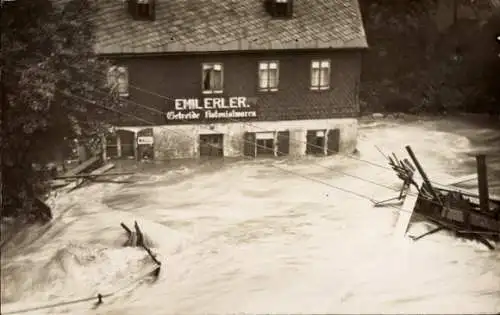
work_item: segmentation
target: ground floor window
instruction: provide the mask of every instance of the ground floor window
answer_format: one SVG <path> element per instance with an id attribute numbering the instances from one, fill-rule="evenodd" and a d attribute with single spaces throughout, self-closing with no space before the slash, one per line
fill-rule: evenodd
<path id="1" fill-rule="evenodd" d="M 306 137 L 307 141 L 306 150 L 306 154 L 313 155 L 324 155 L 326 151 L 326 130 L 308 130 L 307 133 Z"/>
<path id="2" fill-rule="evenodd" d="M 329 154 L 327 155 L 335 154 L 339 152 L 340 139 L 340 129 L 331 129 L 329 130 L 308 130 L 306 137 L 307 141 L 306 150 L 306 154 L 313 155 L 322 155 Z"/>
<path id="3" fill-rule="evenodd" d="M 257 156 L 270 155 L 275 155 L 275 133 L 273 132 L 264 132 L 260 133 L 260 132 L 256 134 L 256 154 Z"/>
<path id="4" fill-rule="evenodd" d="M 128 159 L 149 160 L 154 160 L 154 143 L 153 128 L 145 128 L 136 132 L 128 130 L 120 129 L 106 137 L 106 154 L 108 158 L 121 158 Z"/>
<path id="5" fill-rule="evenodd" d="M 199 138 L 199 149 L 200 157 L 224 157 L 223 144 L 223 134 L 202 134 Z"/>
<path id="6" fill-rule="evenodd" d="M 244 140 L 244 155 L 253 157 L 260 156 L 281 156 L 288 155 L 289 153 L 290 140 L 289 131 L 274 131 L 270 132 L 249 132 L 245 133 Z"/>

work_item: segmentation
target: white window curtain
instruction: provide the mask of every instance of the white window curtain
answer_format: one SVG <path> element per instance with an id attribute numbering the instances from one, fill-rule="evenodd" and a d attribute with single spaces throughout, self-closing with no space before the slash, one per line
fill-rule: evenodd
<path id="1" fill-rule="evenodd" d="M 311 65 L 311 88 L 316 89 L 321 89 L 328 88 L 330 84 L 330 61 L 326 60 L 321 61 L 313 61 Z"/>
<path id="2" fill-rule="evenodd" d="M 279 79 L 278 62 L 269 62 L 259 62 L 259 88 L 262 90 L 275 90 L 278 86 Z"/>
<path id="3" fill-rule="evenodd" d="M 203 66 L 203 81 L 204 79 L 203 88 L 204 92 L 218 92 L 222 91 L 223 87 L 223 83 L 222 64 L 207 64 Z"/>

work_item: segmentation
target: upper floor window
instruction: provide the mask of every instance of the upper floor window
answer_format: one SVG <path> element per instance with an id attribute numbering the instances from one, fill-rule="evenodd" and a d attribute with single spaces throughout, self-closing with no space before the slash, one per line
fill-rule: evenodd
<path id="1" fill-rule="evenodd" d="M 316 90 L 327 90 L 330 86 L 330 60 L 313 60 L 311 64 L 311 89 Z"/>
<path id="2" fill-rule="evenodd" d="M 279 63 L 276 61 L 263 61 L 259 63 L 259 91 L 278 91 L 279 71 Z"/>
<path id="3" fill-rule="evenodd" d="M 120 96 L 125 97 L 129 95 L 128 71 L 128 70 L 125 66 L 111 66 L 108 72 L 108 84 L 110 88 L 111 88 L 113 92 L 117 92 Z"/>
<path id="4" fill-rule="evenodd" d="M 223 89 L 223 67 L 221 63 L 207 63 L 203 65 L 202 78 L 203 84 L 202 82 L 202 87 L 203 93 L 209 94 L 214 93 L 222 93 Z"/>

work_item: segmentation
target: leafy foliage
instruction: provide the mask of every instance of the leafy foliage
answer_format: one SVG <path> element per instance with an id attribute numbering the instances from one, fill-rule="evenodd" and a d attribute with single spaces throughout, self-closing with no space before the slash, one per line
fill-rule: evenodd
<path id="1" fill-rule="evenodd" d="M 500 28 L 496 21 L 498 17 L 491 14 L 492 8 L 487 1 L 456 0 L 456 6 L 443 7 L 442 1 L 428 0 L 417 1 L 409 0 L 360 0 L 370 49 L 364 57 L 361 97 L 363 101 L 365 111 L 394 111 L 418 113 L 423 112 L 441 112 L 464 111 L 498 112 L 498 101 L 496 81 L 500 59 L 497 55 L 500 45 L 495 39 Z M 443 29 L 439 14 L 443 12 L 454 20 Z M 465 18 L 453 12 L 464 12 L 467 8 L 472 16 Z"/>
<path id="2" fill-rule="evenodd" d="M 2 30 L 1 54 L 2 66 L 2 149 L 3 209 L 2 216 L 13 216 L 33 219 L 50 218 L 49 213 L 41 214 L 36 208 L 35 197 L 44 193 L 43 176 L 32 168 L 34 164 L 44 165 L 55 158 L 54 152 L 61 152 L 67 144 L 69 139 L 78 138 L 85 141 L 106 130 L 106 120 L 115 113 L 108 111 L 118 105 L 117 97 L 106 88 L 106 74 L 109 65 L 94 54 L 93 47 L 94 43 L 92 17 L 96 9 L 95 1 L 87 0 L 62 0 L 58 1 L 42 0 L 32 1 L 24 0 L 3 3 L 1 24 Z"/>

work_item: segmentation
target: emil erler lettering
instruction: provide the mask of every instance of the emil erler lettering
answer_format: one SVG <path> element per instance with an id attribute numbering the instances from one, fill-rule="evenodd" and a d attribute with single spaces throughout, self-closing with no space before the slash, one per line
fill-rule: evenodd
<path id="1" fill-rule="evenodd" d="M 204 97 L 202 107 L 198 99 L 175 99 L 175 111 L 192 110 L 220 109 L 227 109 L 248 108 L 251 106 L 246 103 L 246 97 L 231 97 L 227 99 L 223 98 L 205 98 Z"/>

